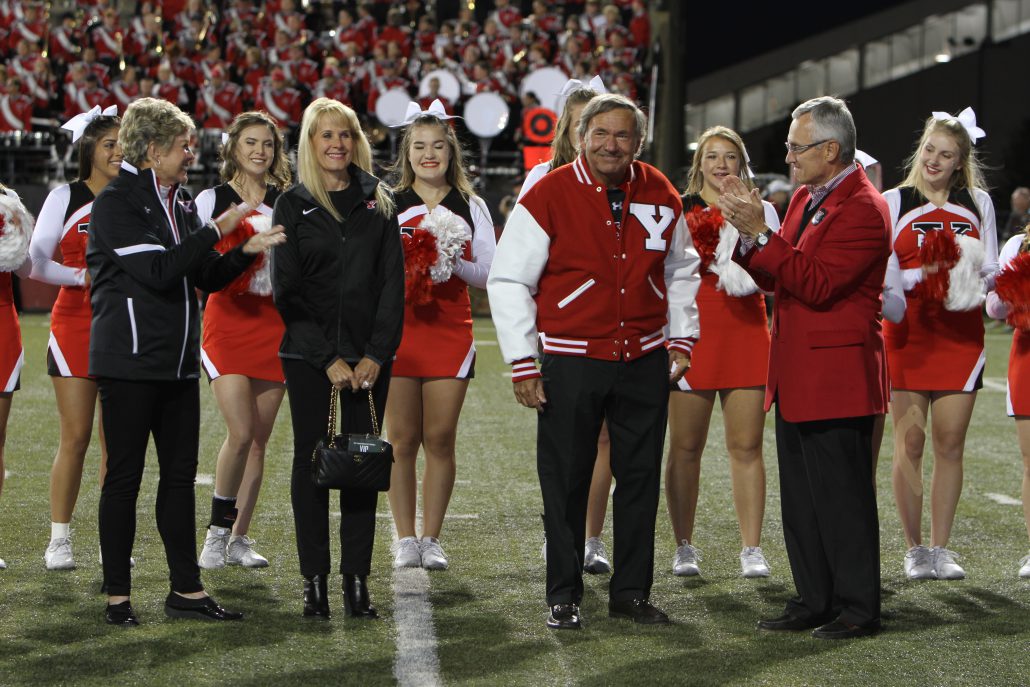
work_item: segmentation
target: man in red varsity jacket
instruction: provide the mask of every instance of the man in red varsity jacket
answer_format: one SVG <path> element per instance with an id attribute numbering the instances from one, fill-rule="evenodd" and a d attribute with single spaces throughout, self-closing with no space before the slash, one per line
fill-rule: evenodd
<path id="1" fill-rule="evenodd" d="M 579 628 L 586 507 L 600 424 L 607 418 L 611 442 L 611 466 L 617 485 L 614 495 L 615 557 L 608 614 L 644 623 L 667 623 L 668 617 L 648 601 L 653 578 L 654 536 L 669 389 L 689 367 L 690 351 L 699 334 L 695 297 L 700 283 L 698 257 L 685 226 L 679 193 L 656 168 L 635 160 L 645 133 L 645 116 L 630 100 L 614 94 L 591 100 L 582 113 L 579 129 L 581 155 L 572 163 L 546 174 L 521 200 L 509 217 L 492 266 L 487 286 L 499 343 L 506 361 L 512 363 L 515 394 L 521 404 L 538 410 L 537 454 L 547 541 L 547 626 L 558 629 Z M 542 347 L 542 368 L 535 366 Z"/>
<path id="2" fill-rule="evenodd" d="M 800 187 L 794 194 L 779 233 L 773 234 L 766 226 L 758 192 L 749 195 L 742 183 L 725 182 L 719 205 L 742 237 L 734 258 L 748 270 L 762 289 L 775 292 L 766 410 L 776 401 L 776 434 L 785 543 L 797 592 L 780 617 L 761 621 L 758 628 L 780 632 L 817 628 L 812 636 L 825 639 L 842 639 L 872 634 L 880 629 L 879 528 L 870 456 L 874 416 L 886 413 L 887 387 L 884 341 L 880 325 L 881 295 L 890 248 L 890 222 L 887 204 L 854 161 L 856 134 L 853 119 L 843 100 L 820 96 L 795 108 L 786 143 L 787 160 Z"/>

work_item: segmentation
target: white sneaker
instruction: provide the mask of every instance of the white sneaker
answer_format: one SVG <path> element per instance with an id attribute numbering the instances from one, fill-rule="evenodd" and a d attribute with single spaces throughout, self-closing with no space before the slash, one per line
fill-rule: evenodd
<path id="1" fill-rule="evenodd" d="M 961 557 L 956 553 L 943 547 L 933 547 L 933 564 L 937 579 L 952 580 L 965 579 L 965 571 L 955 560 Z"/>
<path id="2" fill-rule="evenodd" d="M 417 568 L 422 566 L 422 552 L 417 538 L 413 536 L 409 536 L 400 539 L 394 544 L 393 548 L 395 555 L 393 566 L 395 568 L 413 567 Z"/>
<path id="3" fill-rule="evenodd" d="M 51 540 L 46 550 L 44 556 L 45 566 L 47 570 L 70 570 L 76 567 L 73 556 L 71 543 L 69 538 L 59 538 Z"/>
<path id="4" fill-rule="evenodd" d="M 5 569 L 6 569 L 7 566 L 4 560 L 2 559 L 0 559 L 0 570 Z"/>
<path id="5" fill-rule="evenodd" d="M 232 529 L 224 528 L 213 528 L 209 527 L 201 553 L 198 559 L 198 566 L 203 569 L 219 569 L 226 567 L 226 553 Z"/>
<path id="6" fill-rule="evenodd" d="M 689 544 L 687 540 L 682 540 L 681 545 L 677 547 L 672 567 L 673 574 L 677 576 L 695 576 L 700 575 L 699 563 L 702 559 L 700 551 L 695 547 Z"/>
<path id="7" fill-rule="evenodd" d="M 937 573 L 934 566 L 934 554 L 933 550 L 922 545 L 917 545 L 910 548 L 907 552 L 904 559 L 904 570 L 907 577 L 912 580 L 929 579 L 937 579 Z"/>
<path id="8" fill-rule="evenodd" d="M 770 569 L 761 547 L 744 547 L 740 553 L 741 573 L 744 578 L 761 578 L 770 576 Z"/>
<path id="9" fill-rule="evenodd" d="M 1029 554 L 1020 560 L 1021 567 L 1019 571 L 1019 576 L 1022 578 L 1030 578 L 1030 554 Z M 0 560 L 0 564 L 2 564 L 2 560 Z"/>
<path id="10" fill-rule="evenodd" d="M 424 568 L 431 570 L 446 570 L 448 567 L 448 560 L 439 543 L 438 538 L 427 537 L 423 537 L 421 541 L 421 561 Z"/>
<path id="11" fill-rule="evenodd" d="M 586 540 L 585 544 L 584 563 L 583 567 L 584 571 L 593 574 L 607 574 L 611 572 L 611 566 L 605 546 L 602 540 L 598 537 L 591 537 Z"/>
<path id="12" fill-rule="evenodd" d="M 259 568 L 268 567 L 269 563 L 265 557 L 256 552 L 253 548 L 255 541 L 247 536 L 234 538 L 230 538 L 226 553 L 226 563 L 229 565 L 239 565 L 248 568 Z"/>

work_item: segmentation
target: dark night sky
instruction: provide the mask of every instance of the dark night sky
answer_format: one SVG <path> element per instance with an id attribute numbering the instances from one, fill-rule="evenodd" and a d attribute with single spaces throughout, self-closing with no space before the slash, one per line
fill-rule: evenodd
<path id="1" fill-rule="evenodd" d="M 856 2 L 815 2 L 811 0 L 748 1 L 730 6 L 725 3 L 717 2 L 701 3 L 691 0 L 686 11 L 689 36 L 687 78 L 694 78 L 824 30 L 903 3 L 880 0 L 860 0 Z M 669 2 L 687 2 L 687 0 L 665 0 Z"/>

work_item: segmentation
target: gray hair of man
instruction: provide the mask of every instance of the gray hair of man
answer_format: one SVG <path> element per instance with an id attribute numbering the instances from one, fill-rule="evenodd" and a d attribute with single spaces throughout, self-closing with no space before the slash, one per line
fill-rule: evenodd
<path id="1" fill-rule="evenodd" d="M 854 161 L 857 135 L 853 117 L 844 100 L 830 96 L 821 96 L 802 103 L 792 112 L 792 119 L 796 119 L 805 114 L 810 114 L 813 127 L 813 134 L 817 140 L 834 140 L 840 145 L 840 160 L 846 165 Z"/>
<path id="2" fill-rule="evenodd" d="M 595 117 L 617 109 L 629 110 L 634 116 L 634 131 L 636 139 L 636 150 L 635 155 L 639 153 L 642 148 L 647 125 L 646 115 L 629 99 L 619 94 L 604 94 L 596 97 L 588 102 L 581 113 L 577 131 L 578 135 L 581 140 L 585 139 L 591 122 Z"/>

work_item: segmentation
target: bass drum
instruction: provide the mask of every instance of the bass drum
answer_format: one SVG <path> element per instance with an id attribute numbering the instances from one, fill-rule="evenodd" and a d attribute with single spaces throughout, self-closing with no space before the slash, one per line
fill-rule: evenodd
<path id="1" fill-rule="evenodd" d="M 495 93 L 481 93 L 471 97 L 466 103 L 464 111 L 464 117 L 467 128 L 475 135 L 482 139 L 491 139 L 499 135 L 508 125 L 510 114 L 510 107 L 501 96 Z"/>
<path id="2" fill-rule="evenodd" d="M 435 78 L 439 80 L 439 96 L 453 106 L 457 102 L 460 97 L 461 91 L 460 83 L 455 75 L 449 71 L 444 69 L 437 69 L 429 72 L 423 77 L 420 83 L 418 94 L 418 98 L 424 98 L 430 96 L 431 92 L 430 87 L 430 82 Z"/>
<path id="3" fill-rule="evenodd" d="M 546 67 L 535 70 L 527 75 L 522 81 L 519 87 L 519 96 L 523 97 L 529 92 L 534 93 L 542 107 L 549 109 L 554 112 L 560 114 L 559 102 L 561 90 L 569 79 L 562 70 L 555 67 Z"/>
<path id="4" fill-rule="evenodd" d="M 387 91 L 378 97 L 375 107 L 375 114 L 380 123 L 388 127 L 395 127 L 401 125 L 404 121 L 408 104 L 412 101 L 406 90 L 399 88 L 394 88 Z"/>

